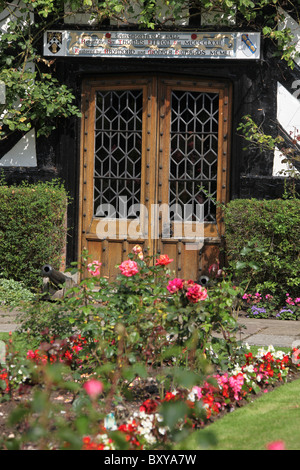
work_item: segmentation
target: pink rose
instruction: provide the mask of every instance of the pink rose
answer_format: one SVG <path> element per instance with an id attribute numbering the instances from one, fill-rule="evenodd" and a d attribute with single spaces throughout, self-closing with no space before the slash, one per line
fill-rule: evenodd
<path id="1" fill-rule="evenodd" d="M 142 247 L 139 245 L 135 245 L 132 250 L 133 253 L 141 260 L 145 259 L 144 258 L 142 250 Z"/>
<path id="2" fill-rule="evenodd" d="M 192 303 L 196 303 L 207 298 L 207 290 L 203 288 L 198 284 L 193 284 L 192 286 L 188 288 L 186 295 L 190 302 L 191 301 Z"/>
<path id="3" fill-rule="evenodd" d="M 131 260 L 127 260 L 123 262 L 122 262 L 118 269 L 120 269 L 122 274 L 128 277 L 130 277 L 138 273 L 138 266 L 136 262 Z"/>
<path id="4" fill-rule="evenodd" d="M 274 441 L 268 444 L 267 445 L 267 450 L 286 450 L 284 442 L 281 440 L 277 440 L 279 441 Z"/>
<path id="5" fill-rule="evenodd" d="M 167 288 L 170 293 L 174 293 L 183 288 L 183 280 L 178 278 L 176 278 L 174 279 L 169 281 Z"/>
<path id="6" fill-rule="evenodd" d="M 101 381 L 95 379 L 91 379 L 84 384 L 83 387 L 91 399 L 96 399 L 98 395 L 99 395 L 102 393 L 103 389 L 103 385 Z"/>
<path id="7" fill-rule="evenodd" d="M 102 263 L 96 260 L 91 263 L 88 264 L 87 268 L 89 272 L 92 276 L 95 276 L 100 275 L 100 267 L 102 264 Z"/>

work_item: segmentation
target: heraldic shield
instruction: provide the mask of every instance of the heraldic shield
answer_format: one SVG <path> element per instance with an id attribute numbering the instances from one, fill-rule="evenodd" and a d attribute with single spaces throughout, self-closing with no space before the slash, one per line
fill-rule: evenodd
<path id="1" fill-rule="evenodd" d="M 57 54 L 60 50 L 62 46 L 62 33 L 60 32 L 47 32 L 47 47 L 52 54 Z"/>

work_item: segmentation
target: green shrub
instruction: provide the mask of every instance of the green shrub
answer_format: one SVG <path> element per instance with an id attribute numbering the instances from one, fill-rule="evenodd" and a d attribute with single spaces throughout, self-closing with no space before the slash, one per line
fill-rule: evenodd
<path id="1" fill-rule="evenodd" d="M 115 280 L 110 281 L 92 268 L 97 261 L 87 264 L 88 253 L 82 253 L 82 268 L 86 267 L 92 277 L 84 278 L 79 284 L 67 290 L 64 297 L 50 303 L 44 301 L 31 304 L 28 309 L 24 309 L 19 317 L 20 333 L 26 334 L 27 340 L 34 344 L 56 337 L 63 338 L 71 336 L 75 330 L 85 338 L 87 349 L 93 351 L 91 360 L 101 363 L 108 359 L 111 365 L 117 361 L 120 353 L 120 347 L 124 349 L 124 359 L 130 364 L 139 365 L 142 361 L 152 370 L 160 369 L 164 365 L 176 362 L 176 366 L 184 364 L 196 370 L 202 362 L 204 357 L 210 357 L 210 345 L 213 344 L 213 350 L 218 347 L 218 353 L 212 360 L 227 366 L 228 354 L 232 360 L 233 346 L 236 342 L 235 335 L 238 327 L 235 312 L 240 290 L 228 280 L 224 279 L 206 289 L 190 280 L 180 279 L 171 279 L 169 271 L 165 264 L 153 264 L 152 256 L 141 259 L 135 252 L 128 254 L 129 259 L 120 264 L 120 273 Z M 121 271 L 129 262 L 133 265 L 132 271 L 125 274 Z M 174 260 L 167 259 L 167 265 Z"/>
<path id="2" fill-rule="evenodd" d="M 259 292 L 264 295 L 273 294 L 281 306 L 285 304 L 287 292 L 292 297 L 299 297 L 300 271 L 300 247 L 299 243 L 300 227 L 300 200 L 295 199 L 258 200 L 254 199 L 249 200 L 244 199 L 231 201 L 225 209 L 226 245 L 229 268 L 233 275 L 244 287 L 253 292 Z"/>
<path id="3" fill-rule="evenodd" d="M 41 268 L 45 263 L 50 263 L 55 269 L 59 269 L 62 259 L 62 252 L 65 242 L 66 233 L 65 222 L 65 216 L 67 204 L 67 197 L 65 189 L 58 181 L 44 182 L 31 185 L 23 183 L 19 186 L 14 185 L 10 186 L 0 185 L 0 271 L 1 277 L 23 282 L 26 287 L 36 289 L 42 285 Z"/>
<path id="4" fill-rule="evenodd" d="M 24 303 L 29 302 L 34 300 L 34 294 L 30 290 L 26 288 L 22 282 L 12 280 L 12 279 L 0 279 L 0 306 L 12 308 L 16 307 Z"/>

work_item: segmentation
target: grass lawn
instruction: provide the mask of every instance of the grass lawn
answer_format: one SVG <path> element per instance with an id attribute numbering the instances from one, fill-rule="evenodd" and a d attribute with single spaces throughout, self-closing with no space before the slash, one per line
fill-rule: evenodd
<path id="1" fill-rule="evenodd" d="M 300 450 L 300 380 L 295 380 L 263 395 L 247 405 L 237 409 L 210 425 L 206 429 L 214 433 L 217 440 L 217 445 L 212 450 L 262 450 L 266 449 L 266 444 L 271 442 L 280 440 L 284 441 L 286 450 Z"/>

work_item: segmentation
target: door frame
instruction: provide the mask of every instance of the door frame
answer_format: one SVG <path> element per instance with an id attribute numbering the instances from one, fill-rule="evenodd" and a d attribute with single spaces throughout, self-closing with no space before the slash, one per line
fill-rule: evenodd
<path id="1" fill-rule="evenodd" d="M 93 181 L 94 165 L 90 164 L 91 160 L 91 149 L 94 149 L 94 121 L 91 116 L 95 115 L 95 102 L 91 98 L 98 87 L 112 89 L 112 83 L 126 89 L 133 87 L 145 89 L 144 104 L 147 115 L 146 127 L 143 131 L 142 155 L 144 156 L 141 179 L 141 203 L 147 203 L 168 201 L 168 186 L 162 184 L 168 178 L 168 168 L 169 150 L 166 141 L 166 134 L 165 130 L 169 124 L 170 114 L 167 110 L 170 106 L 170 88 L 181 90 L 192 89 L 199 91 L 199 86 L 204 92 L 219 93 L 219 127 L 217 181 L 217 200 L 224 205 L 229 199 L 230 161 L 232 86 L 229 81 L 218 79 L 208 79 L 191 76 L 170 75 L 155 73 L 146 75 L 141 73 L 136 76 L 132 74 L 121 75 L 117 74 L 110 74 L 102 76 L 92 76 L 84 79 L 82 83 L 82 93 L 81 97 L 82 109 L 80 155 L 78 239 L 78 259 L 80 265 L 81 255 L 84 247 L 83 242 L 86 237 L 87 228 L 87 220 L 92 219 L 93 204 L 88 205 L 88 199 L 93 197 L 93 187 L 87 187 L 88 181 Z M 209 223 L 204 226 L 204 235 L 206 242 L 213 245 L 220 244 L 224 233 L 224 225 L 221 208 L 217 205 L 217 224 Z M 159 240 L 150 240 L 150 251 L 159 251 L 163 245 Z M 162 85 L 158 93 L 152 89 L 157 90 L 159 80 Z M 147 174 L 151 163 L 152 171 Z M 98 240 L 96 236 L 91 236 L 91 239 Z M 153 143 L 153 135 L 157 137 Z M 148 179 L 144 179 L 146 174 Z"/>

